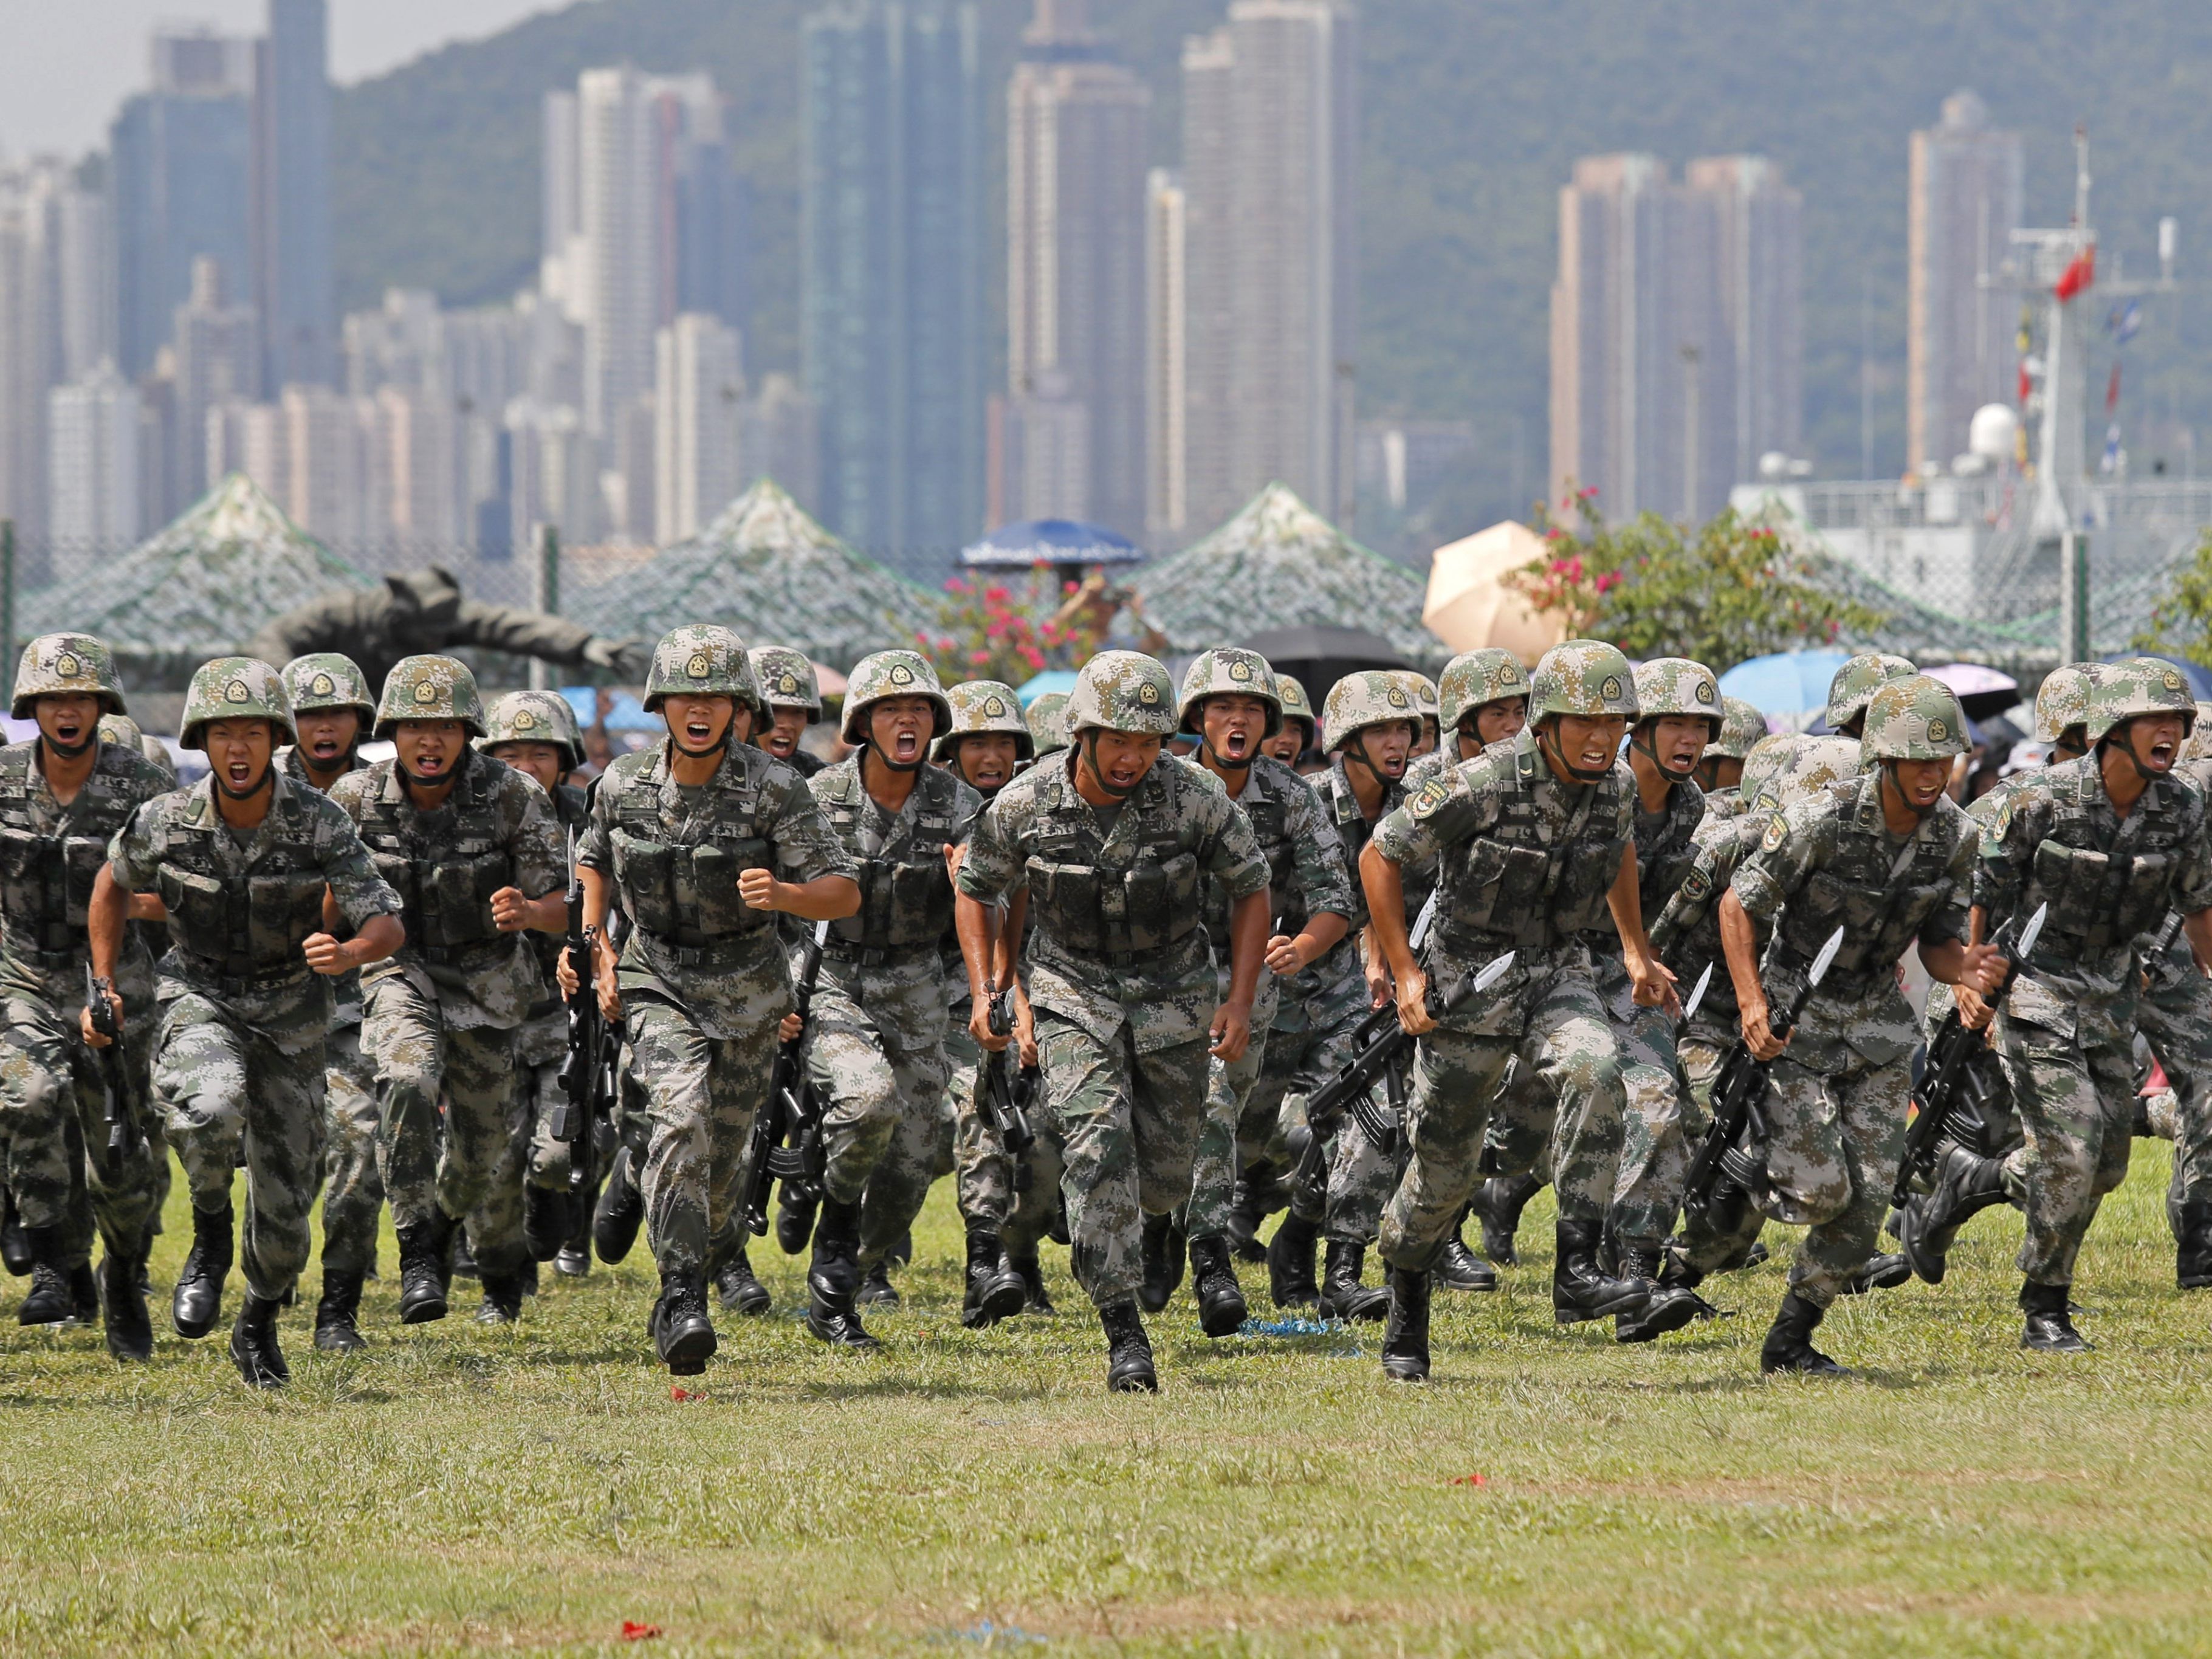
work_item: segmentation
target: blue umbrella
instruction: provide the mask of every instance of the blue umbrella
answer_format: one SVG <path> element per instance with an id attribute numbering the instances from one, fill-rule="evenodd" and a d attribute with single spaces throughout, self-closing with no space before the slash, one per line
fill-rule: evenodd
<path id="1" fill-rule="evenodd" d="M 1825 649 L 1771 654 L 1741 662 L 1719 678 L 1722 692 L 1753 703 L 1773 721 L 1796 731 L 1825 714 L 1829 684 L 1851 653 L 1838 650 Z"/>
<path id="2" fill-rule="evenodd" d="M 1079 676 L 1074 671 L 1045 671 L 1034 676 L 1018 689 L 1018 695 L 1025 708 L 1042 696 L 1054 693 L 1071 695 Z"/>
<path id="3" fill-rule="evenodd" d="M 610 732 L 658 732 L 663 728 L 659 716 L 646 713 L 637 695 L 625 690 L 611 694 L 605 727 Z M 598 690 L 592 686 L 564 687 L 560 694 L 568 702 L 581 726 L 589 727 L 598 720 Z"/>
<path id="4" fill-rule="evenodd" d="M 1006 526 L 962 550 L 961 562 L 964 566 L 1026 568 L 1041 563 L 1053 565 L 1134 564 L 1148 556 L 1128 539 L 1103 526 L 1073 520 L 1054 519 L 1024 521 Z"/>

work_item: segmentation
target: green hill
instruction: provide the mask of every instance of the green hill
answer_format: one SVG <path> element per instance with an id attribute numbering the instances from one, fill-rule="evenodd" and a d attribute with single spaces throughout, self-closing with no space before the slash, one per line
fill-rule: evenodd
<path id="1" fill-rule="evenodd" d="M 2212 281 L 2212 7 L 2123 0 L 2090 9 L 2050 0 L 1863 0 L 1849 4 L 1737 0 L 1369 0 L 1363 11 L 1365 62 L 1362 400 L 1365 410 L 1474 420 L 1485 455 L 1454 507 L 1468 527 L 1513 507 L 1516 448 L 1527 490 L 1540 482 L 1545 458 L 1548 289 L 1555 261 L 1556 193 L 1579 154 L 1642 148 L 1679 165 L 1694 155 L 1754 150 L 1776 157 L 1807 198 L 1808 441 L 1824 473 L 1855 477 L 1861 468 L 1861 339 L 1871 342 L 1875 471 L 1903 465 L 1906 137 L 1960 85 L 1979 91 L 1997 122 L 2027 132 L 2031 220 L 2058 222 L 2071 202 L 2071 127 L 2089 125 L 2105 249 L 2147 270 L 2160 214 L 2182 216 L 2182 274 L 2200 287 L 2153 307 L 2130 356 L 2124 416 L 2138 465 L 2172 448 L 2176 425 L 2212 416 L 2212 331 L 2200 284 Z M 498 299 L 532 279 L 537 259 L 538 98 L 587 66 L 627 59 L 650 70 L 709 69 L 732 98 L 740 163 L 755 180 L 758 219 L 752 362 L 787 368 L 797 362 L 797 40 L 810 0 L 591 0 L 479 42 L 450 47 L 340 96 L 339 257 L 344 304 L 366 305 L 389 283 L 428 285 L 455 303 Z M 1111 0 L 1093 11 L 1156 89 L 1156 156 L 1176 160 L 1180 41 L 1225 15 L 1224 0 Z M 992 88 L 1002 85 L 1027 0 L 983 0 Z"/>

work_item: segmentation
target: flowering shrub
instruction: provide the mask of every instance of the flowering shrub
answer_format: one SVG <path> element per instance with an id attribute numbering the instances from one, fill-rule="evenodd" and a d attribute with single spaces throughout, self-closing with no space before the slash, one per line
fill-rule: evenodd
<path id="1" fill-rule="evenodd" d="M 1076 668 L 1098 648 L 1104 628 L 1085 610 L 1066 604 L 1055 616 L 1039 616 L 1042 600 L 1054 595 L 1049 566 L 1039 566 L 1037 577 L 1022 592 L 1000 583 L 983 584 L 958 575 L 946 580 L 936 629 L 917 634 L 917 647 L 931 659 L 945 685 L 977 678 L 998 679 L 1016 687 L 1048 668 Z M 1079 592 L 1076 583 L 1056 584 L 1059 595 L 1072 602 Z"/>

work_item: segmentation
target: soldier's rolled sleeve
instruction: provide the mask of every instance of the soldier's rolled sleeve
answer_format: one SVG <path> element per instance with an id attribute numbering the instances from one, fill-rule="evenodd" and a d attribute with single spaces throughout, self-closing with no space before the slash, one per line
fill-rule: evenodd
<path id="1" fill-rule="evenodd" d="M 763 805 L 773 804 L 763 821 L 774 846 L 781 879 L 800 884 L 831 875 L 857 878 L 857 868 L 803 777 L 791 772 L 780 791 L 763 790 Z"/>
<path id="2" fill-rule="evenodd" d="M 613 871 L 612 832 L 616 819 L 613 797 L 616 792 L 603 787 L 593 792 L 590 811 L 579 838 L 576 857 L 580 866 L 609 875 Z"/>
<path id="3" fill-rule="evenodd" d="M 519 772 L 507 780 L 507 793 L 513 804 L 507 809 L 515 826 L 509 841 L 518 887 L 530 897 L 541 897 L 567 885 L 566 855 L 560 825 L 550 795 Z"/>
<path id="4" fill-rule="evenodd" d="M 1301 787 L 1288 799 L 1285 825 L 1296 852 L 1295 868 L 1309 917 L 1332 913 L 1350 921 L 1361 911 L 1348 878 L 1349 866 L 1341 836 L 1310 792 Z"/>
<path id="5" fill-rule="evenodd" d="M 1759 921 L 1771 921 L 1810 876 L 1817 860 L 1817 839 L 1802 806 L 1771 814 L 1759 845 L 1738 865 L 1730 886 L 1748 915 Z"/>
<path id="6" fill-rule="evenodd" d="M 960 893 L 984 903 L 994 902 L 1020 886 L 1025 860 L 1018 846 L 1012 840 L 996 799 L 975 816 L 956 885 Z"/>
<path id="7" fill-rule="evenodd" d="M 157 802 L 145 802 L 137 806 L 111 840 L 107 854 L 111 874 L 117 885 L 130 893 L 155 890 L 161 849 L 158 829 L 161 810 Z"/>

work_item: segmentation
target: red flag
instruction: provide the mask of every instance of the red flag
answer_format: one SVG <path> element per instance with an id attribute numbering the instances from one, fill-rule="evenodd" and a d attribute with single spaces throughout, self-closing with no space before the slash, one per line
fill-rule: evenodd
<path id="1" fill-rule="evenodd" d="M 2108 416 L 2115 412 L 2120 394 L 2122 369 L 2119 362 L 2116 361 L 2112 368 L 2106 398 L 2106 410 Z"/>
<path id="2" fill-rule="evenodd" d="M 2018 401 L 2024 409 L 2027 405 L 2032 394 L 2032 380 L 2027 364 L 2023 362 L 2020 369 L 2018 380 Z"/>
<path id="3" fill-rule="evenodd" d="M 2068 266 L 2054 287 L 2054 295 L 2062 302 L 2069 301 L 2093 286 L 2094 276 L 2095 247 L 2092 245 L 2081 252 Z"/>

